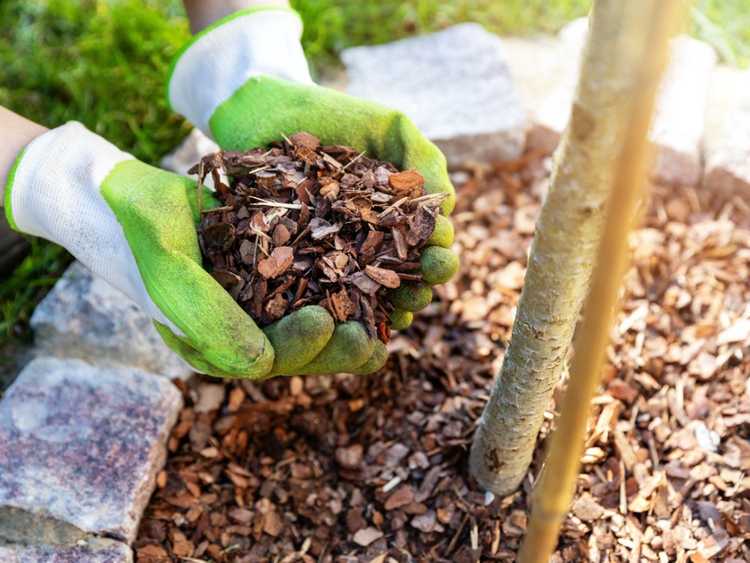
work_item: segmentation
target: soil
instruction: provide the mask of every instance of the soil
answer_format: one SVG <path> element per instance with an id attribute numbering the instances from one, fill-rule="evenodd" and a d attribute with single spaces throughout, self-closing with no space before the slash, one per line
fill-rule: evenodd
<path id="1" fill-rule="evenodd" d="M 463 269 L 453 281 L 435 290 L 439 299 L 416 317 L 413 327 L 391 340 L 388 366 L 373 376 L 283 377 L 257 384 L 196 378 L 182 388 L 187 403 L 169 441 L 169 456 L 135 542 L 137 561 L 304 562 L 513 561 L 528 523 L 530 495 L 554 416 L 551 404 L 531 469 L 519 492 L 500 500 L 479 490 L 467 474 L 468 447 L 508 340 L 540 202 L 547 185 L 549 159 L 528 153 L 521 160 L 454 176 L 459 202 L 453 217 Z M 750 368 L 750 209 L 741 198 L 716 201 L 698 189 L 655 187 L 645 222 L 632 237 L 634 265 L 627 277 L 623 309 L 618 317 L 601 390 L 595 400 L 575 500 L 565 522 L 553 561 L 750 561 L 750 393 L 747 376 Z"/>
<path id="2" fill-rule="evenodd" d="M 189 171 L 198 174 L 199 184 L 211 176 L 220 206 L 202 210 L 199 237 L 202 253 L 214 277 L 262 327 L 304 306 L 320 305 L 326 308 L 337 322 L 356 320 L 363 323 L 372 337 L 378 336 L 387 343 L 392 306 L 387 292 L 408 283 L 421 282 L 421 251 L 434 232 L 443 194 L 425 194 L 425 179 L 415 170 L 400 171 L 392 164 L 375 160 L 346 146 L 322 146 L 317 137 L 301 131 L 268 148 L 240 152 L 219 152 L 205 157 Z"/>

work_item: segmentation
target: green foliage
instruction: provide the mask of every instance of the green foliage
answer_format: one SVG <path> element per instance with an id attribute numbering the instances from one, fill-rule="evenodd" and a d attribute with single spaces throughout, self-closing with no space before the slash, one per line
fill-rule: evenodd
<path id="1" fill-rule="evenodd" d="M 187 133 L 189 126 L 167 108 L 164 95 L 168 65 L 177 50 L 189 37 L 186 23 L 173 1 L 170 6 L 158 1 L 122 0 L 111 3 L 98 0 L 3 0 L 0 4 L 0 104 L 49 127 L 53 127 L 75 119 L 143 160 L 155 163 Z M 63 249 L 41 240 L 33 240 L 31 253 L 12 274 L 0 282 L 0 341 L 14 335 L 26 336 L 25 326 L 34 307 L 72 259 Z"/>
<path id="2" fill-rule="evenodd" d="M 721 59 L 729 64 L 747 67 L 750 63 L 750 2 L 746 0 L 698 0 L 692 12 L 692 34 L 713 45 L 719 54 Z"/>
<path id="3" fill-rule="evenodd" d="M 557 0 L 550 2 L 511 0 L 500 2 L 493 0 L 382 0 L 362 2 L 353 2 L 349 0 L 291 0 L 291 4 L 302 16 L 306 24 L 303 41 L 308 56 L 317 65 L 329 63 L 336 60 L 336 54 L 343 48 L 355 45 L 383 43 L 411 35 L 438 30 L 459 22 L 470 21 L 480 22 L 493 32 L 509 34 L 519 34 L 557 30 L 566 22 L 587 12 L 591 2 L 584 0 Z"/>
<path id="4" fill-rule="evenodd" d="M 32 239 L 30 253 L 14 271 L 12 275 L 0 283 L 0 346 L 8 337 L 24 337 L 28 335 L 26 331 L 28 321 L 35 305 L 56 281 L 71 259 L 67 252 L 58 246 L 39 239 Z"/>
<path id="5" fill-rule="evenodd" d="M 418 33 L 430 32 L 464 21 L 480 22 L 491 31 L 501 34 L 527 34 L 556 31 L 571 19 L 585 15 L 591 6 L 591 0 L 555 0 L 544 2 L 537 0 L 508 0 L 501 2 L 493 0 L 383 0 L 360 2 L 348 0 L 290 0 L 293 7 L 301 13 L 306 24 L 303 40 L 307 54 L 316 66 L 336 62 L 336 54 L 343 48 L 355 45 L 383 43 Z M 692 12 L 691 27 L 692 34 L 713 45 L 724 62 L 742 66 L 750 65 L 750 5 L 747 0 L 698 0 Z"/>
<path id="6" fill-rule="evenodd" d="M 11 0 L 0 3 L 0 104 L 52 128 L 70 120 L 77 120 L 146 162 L 155 162 L 187 133 L 189 127 L 167 108 L 164 94 L 168 67 L 172 57 L 189 36 L 186 22 L 160 1 L 122 0 L 112 3 L 101 0 Z"/>

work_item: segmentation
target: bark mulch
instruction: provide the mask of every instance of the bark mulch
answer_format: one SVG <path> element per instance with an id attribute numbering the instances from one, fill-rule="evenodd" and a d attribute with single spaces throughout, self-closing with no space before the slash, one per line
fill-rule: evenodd
<path id="1" fill-rule="evenodd" d="M 414 170 L 398 171 L 392 164 L 371 159 L 347 146 L 322 146 L 318 137 L 300 131 L 268 149 L 257 149 L 244 152 L 218 152 L 206 156 L 189 171 L 198 174 L 199 186 L 211 176 L 220 206 L 202 212 L 199 234 L 202 252 L 215 278 L 260 326 L 265 326 L 306 305 L 325 306 L 336 321 L 359 320 L 372 336 L 387 342 L 392 308 L 386 291 L 400 287 L 402 282 L 421 282 L 420 265 L 421 250 L 435 231 L 437 214 L 446 194 L 425 194 L 423 177 Z"/>
<path id="2" fill-rule="evenodd" d="M 456 177 L 459 197 L 454 219 L 463 265 L 457 280 L 437 289 L 440 300 L 418 316 L 413 328 L 391 340 L 392 357 L 384 370 L 370 377 L 340 376 L 278 379 L 259 384 L 198 379 L 183 388 L 187 403 L 169 442 L 169 458 L 144 518 L 135 547 L 137 561 L 305 562 L 513 561 L 528 522 L 528 496 L 540 468 L 543 440 L 523 489 L 508 498 L 492 499 L 472 483 L 467 473 L 467 449 L 509 336 L 542 192 L 546 189 L 549 160 L 528 154 L 522 160 Z M 575 501 L 564 525 L 554 561 L 750 561 L 750 392 L 747 375 L 750 367 L 750 209 L 741 199 L 712 201 L 697 189 L 657 187 L 644 224 L 632 238 L 636 264 L 628 275 L 625 302 L 615 330 L 603 387 L 596 400 Z M 548 435 L 553 408 L 551 404 L 543 434 Z"/>

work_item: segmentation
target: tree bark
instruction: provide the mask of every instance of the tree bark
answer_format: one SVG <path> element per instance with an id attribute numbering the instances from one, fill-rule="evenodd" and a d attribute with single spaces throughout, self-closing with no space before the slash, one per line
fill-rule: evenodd
<path id="1" fill-rule="evenodd" d="M 595 3 L 590 20 L 590 30 L 569 125 L 556 154 L 550 190 L 537 223 L 522 294 L 518 306 L 510 343 L 499 375 L 474 437 L 470 457 L 471 473 L 483 487 L 498 495 L 508 494 L 516 489 L 522 481 L 531 462 L 537 436 L 553 391 L 564 367 L 583 300 L 586 295 L 601 237 L 606 204 L 613 182 L 612 160 L 617 157 L 624 132 L 624 119 L 634 79 L 633 49 L 628 48 L 631 40 L 623 31 L 629 3 L 618 0 L 600 0 Z M 641 3 L 660 0 L 632 0 Z"/>

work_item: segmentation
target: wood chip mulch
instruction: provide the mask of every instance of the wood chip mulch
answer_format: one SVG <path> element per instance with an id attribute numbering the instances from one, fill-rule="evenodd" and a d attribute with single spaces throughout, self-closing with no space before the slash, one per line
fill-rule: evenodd
<path id="1" fill-rule="evenodd" d="M 371 335 L 387 343 L 392 307 L 386 292 L 401 286 L 401 282 L 421 282 L 420 265 L 421 250 L 435 231 L 437 214 L 446 194 L 425 194 L 425 179 L 415 170 L 398 171 L 392 164 L 375 160 L 346 146 L 322 146 L 318 137 L 302 131 L 269 148 L 238 152 L 222 151 L 206 156 L 189 171 L 198 175 L 199 186 L 210 176 L 220 206 L 203 210 L 198 233 L 203 255 L 214 277 L 260 326 L 265 326 L 306 305 L 322 305 L 336 321 L 359 320 Z"/>
<path id="2" fill-rule="evenodd" d="M 459 197 L 454 219 L 463 269 L 454 281 L 437 289 L 440 300 L 418 316 L 413 328 L 391 340 L 392 357 L 382 372 L 370 377 L 345 376 L 275 379 L 258 385 L 245 382 L 222 384 L 204 377 L 183 388 L 187 403 L 169 441 L 169 458 L 141 526 L 135 549 L 137 561 L 304 562 L 512 561 L 527 526 L 529 493 L 540 466 L 544 440 L 522 490 L 505 499 L 491 499 L 467 475 L 467 449 L 509 336 L 541 196 L 546 187 L 550 160 L 528 154 L 519 161 L 456 177 Z M 750 208 L 740 199 L 711 201 L 698 189 L 656 187 L 644 226 L 632 237 L 636 264 L 628 275 L 626 296 L 614 335 L 604 385 L 596 400 L 575 501 L 566 520 L 554 561 L 720 561 L 750 561 L 750 388 Z M 549 434 L 552 405 L 542 435 Z"/>

